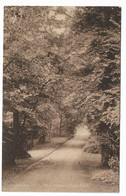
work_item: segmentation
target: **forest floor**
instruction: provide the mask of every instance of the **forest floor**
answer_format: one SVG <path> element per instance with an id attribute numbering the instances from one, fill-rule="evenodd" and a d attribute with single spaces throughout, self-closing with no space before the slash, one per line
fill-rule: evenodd
<path id="1" fill-rule="evenodd" d="M 43 150 L 39 149 L 39 153 L 35 153 L 35 149 L 31 151 L 32 159 L 34 159 L 32 163 L 26 167 L 21 172 L 16 175 L 11 175 L 10 174 L 11 178 L 4 178 L 3 183 L 3 191 L 17 191 L 42 192 L 46 191 L 48 192 L 52 191 L 59 192 L 118 192 L 118 176 L 111 170 L 102 168 L 100 163 L 101 161 L 101 154 L 94 154 L 88 153 L 83 151 L 83 146 L 86 141 L 88 137 L 88 133 L 86 129 L 82 135 L 82 131 L 77 133 L 74 137 L 58 147 L 54 150 L 52 147 L 52 152 L 48 153 L 48 147 L 43 154 Z"/>

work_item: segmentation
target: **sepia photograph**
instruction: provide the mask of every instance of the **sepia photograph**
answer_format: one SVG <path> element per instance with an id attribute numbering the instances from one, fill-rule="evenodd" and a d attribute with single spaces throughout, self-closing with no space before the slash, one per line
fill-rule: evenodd
<path id="1" fill-rule="evenodd" d="M 119 192 L 120 148 L 120 67 L 121 45 L 121 7 L 117 6 L 4 6 L 3 43 L 3 84 L 2 129 L 2 192 L 82 192 L 115 193 Z"/>

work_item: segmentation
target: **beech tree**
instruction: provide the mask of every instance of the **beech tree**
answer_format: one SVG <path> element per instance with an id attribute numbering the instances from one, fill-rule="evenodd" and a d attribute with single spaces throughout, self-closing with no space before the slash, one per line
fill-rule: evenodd
<path id="1" fill-rule="evenodd" d="M 36 107 L 40 100 L 44 100 L 49 98 L 48 92 L 47 85 L 51 80 L 56 80 L 55 74 L 55 70 L 50 63 L 49 51 L 50 43 L 50 30 L 47 22 L 46 26 L 47 18 L 49 8 L 43 7 L 5 7 L 4 38 L 4 72 L 3 76 L 4 86 L 4 101 L 3 103 L 6 108 L 6 112 L 7 110 L 13 112 L 13 125 L 11 126 L 11 130 L 6 131 L 4 125 L 3 136 L 4 143 L 3 150 L 3 159 L 4 165 L 8 164 L 9 165 L 13 164 L 16 157 L 23 153 L 25 153 L 21 147 L 23 140 L 20 140 L 23 131 L 26 123 L 27 126 L 27 119 L 30 119 L 31 124 L 38 124 L 38 121 L 36 113 Z M 12 154 L 13 158 L 11 160 L 10 156 L 5 156 L 4 149 L 8 148 L 7 144 L 11 146 L 12 153 L 8 152 L 7 155 Z M 14 135 L 13 138 L 10 142 L 10 134 Z"/>
<path id="2" fill-rule="evenodd" d="M 101 145 L 102 155 L 102 165 L 108 165 L 109 160 L 114 157 L 119 157 L 119 113 L 120 79 L 120 27 L 121 23 L 120 12 L 120 8 L 116 7 L 87 7 L 85 8 L 81 7 L 77 8 L 75 18 L 73 25 L 73 29 L 77 38 L 87 34 L 92 37 L 89 39 L 87 51 L 85 47 L 85 52 L 82 51 L 82 55 L 88 54 L 89 58 L 88 57 L 84 63 L 83 67 L 80 72 L 75 73 L 85 77 L 85 85 L 84 89 L 85 93 L 82 93 L 83 99 L 77 104 L 77 108 L 81 108 L 79 109 L 86 114 L 84 118 L 90 128 L 90 130 L 96 133 Z M 79 95 L 77 98 L 80 100 Z"/>
<path id="3" fill-rule="evenodd" d="M 37 132 L 36 127 L 39 127 L 43 133 L 49 128 L 54 117 L 51 113 L 51 109 L 45 110 L 49 107 L 54 109 L 54 114 L 58 112 L 60 116 L 62 116 L 61 105 L 62 100 L 66 93 L 63 96 L 63 90 L 60 89 L 63 87 L 63 80 L 60 78 L 63 73 L 63 65 L 65 60 L 61 57 L 62 51 L 61 49 L 63 41 L 63 35 L 59 35 L 59 28 L 56 26 L 61 23 L 56 19 L 59 12 L 59 7 L 5 7 L 4 16 L 4 67 L 3 65 L 4 72 L 3 76 L 4 92 L 3 103 L 5 116 L 8 111 L 14 113 L 11 117 L 13 122 L 8 130 L 8 128 L 4 118 L 3 119 L 4 123 L 3 130 L 3 165 L 10 165 L 15 163 L 15 158 L 28 156 L 23 147 L 23 145 L 28 134 L 33 134 L 32 131 Z M 41 111 L 38 112 L 38 107 L 42 104 L 42 111 L 46 113 L 46 119 L 44 119 L 44 113 Z M 67 10 L 61 8 L 65 15 Z M 60 123 L 60 133 L 62 128 L 62 123 Z M 64 26 L 63 21 L 60 26 Z M 61 50 L 59 55 L 59 49 Z"/>

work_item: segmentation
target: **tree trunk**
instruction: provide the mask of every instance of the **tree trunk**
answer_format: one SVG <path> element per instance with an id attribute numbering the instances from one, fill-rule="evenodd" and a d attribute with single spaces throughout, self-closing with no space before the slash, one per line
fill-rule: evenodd
<path id="1" fill-rule="evenodd" d="M 23 131 L 27 117 L 25 115 L 24 118 L 21 129 L 22 129 L 21 133 L 22 135 Z"/>
<path id="2" fill-rule="evenodd" d="M 15 156 L 15 159 L 17 155 L 19 150 L 19 113 L 16 109 L 13 113 L 13 125 L 14 139 L 13 143 L 14 147 L 12 153 L 14 158 Z"/>
<path id="3" fill-rule="evenodd" d="M 26 120 L 26 117 L 24 117 L 24 119 L 21 127 L 20 128 L 19 119 L 19 113 L 16 109 L 13 114 L 13 127 L 15 135 L 15 141 L 14 139 L 15 147 L 15 153 L 14 151 L 15 155 L 15 158 L 26 158 L 31 156 L 25 151 L 23 146 L 24 142 L 23 135 L 23 131 Z"/>
<path id="4" fill-rule="evenodd" d="M 13 125 L 14 131 L 16 135 L 19 135 L 19 113 L 16 109 L 13 113 Z"/>
<path id="5" fill-rule="evenodd" d="M 51 132 L 52 124 L 50 122 L 50 126 L 49 135 L 49 140 L 51 140 Z"/>
<path id="6" fill-rule="evenodd" d="M 102 166 L 107 167 L 108 167 L 108 163 L 110 156 L 110 150 L 106 145 L 102 144 L 101 147 L 101 162 Z"/>
<path id="7" fill-rule="evenodd" d="M 15 146 L 13 146 L 13 143 L 7 143 L 7 144 L 2 146 L 2 168 L 5 169 L 10 167 L 16 165 L 15 160 L 15 151 L 14 153 Z"/>
<path id="8" fill-rule="evenodd" d="M 9 132 L 7 136 L 8 137 L 8 141 L 4 144 L 3 143 L 2 152 L 2 163 L 3 169 L 6 168 L 10 167 L 16 164 L 15 161 L 17 155 L 18 141 L 18 136 L 17 136 L 19 133 L 19 115 L 18 111 L 15 110 L 13 113 L 13 119 L 12 138 L 10 138 Z"/>
<path id="9" fill-rule="evenodd" d="M 4 169 L 9 168 L 16 165 L 15 160 L 16 159 L 12 157 L 10 158 L 5 158 L 3 155 L 2 160 L 2 168 Z"/>
<path id="10" fill-rule="evenodd" d="M 65 116 L 66 122 L 66 135 L 68 135 L 68 120 Z"/>
<path id="11" fill-rule="evenodd" d="M 62 115 L 60 115 L 60 125 L 59 132 L 59 136 L 61 136 L 62 132 Z"/>
<path id="12" fill-rule="evenodd" d="M 45 135 L 41 135 L 43 136 L 40 136 L 39 140 L 39 144 L 41 144 L 45 143 Z M 32 144 L 33 146 L 33 141 Z"/>
<path id="13" fill-rule="evenodd" d="M 31 157 L 27 152 L 24 146 L 25 142 L 25 139 L 23 133 L 24 133 L 25 123 L 27 118 L 28 117 L 24 116 L 23 122 L 19 130 L 19 133 L 18 138 L 19 136 L 18 145 L 17 143 L 18 147 L 17 157 L 20 158 L 26 158 Z M 33 139 L 32 141 L 32 146 L 33 144 Z"/>

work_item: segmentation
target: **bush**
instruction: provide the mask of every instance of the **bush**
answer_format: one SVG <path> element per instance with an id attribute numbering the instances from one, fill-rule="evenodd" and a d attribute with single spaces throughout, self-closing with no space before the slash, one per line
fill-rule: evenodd
<path id="1" fill-rule="evenodd" d="M 99 154 L 100 152 L 100 146 L 98 141 L 96 137 L 97 136 L 93 136 L 91 135 L 87 141 L 83 149 L 85 152 Z"/>
<path id="2" fill-rule="evenodd" d="M 117 156 L 113 156 L 109 159 L 108 163 L 109 167 L 115 171 L 119 171 L 119 160 Z"/>

